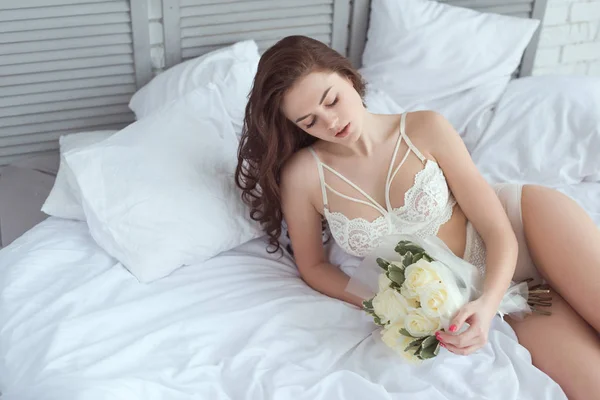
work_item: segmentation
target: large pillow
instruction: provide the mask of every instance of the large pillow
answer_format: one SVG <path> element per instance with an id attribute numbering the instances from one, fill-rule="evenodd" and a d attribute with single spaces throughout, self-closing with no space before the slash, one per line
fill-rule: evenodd
<path id="1" fill-rule="evenodd" d="M 45 214 L 62 218 L 80 220 L 85 220 L 85 216 L 81 204 L 79 188 L 72 176 L 72 174 L 64 161 L 64 154 L 69 151 L 85 147 L 104 140 L 117 131 L 111 130 L 103 130 L 101 131 L 80 132 L 61 136 L 59 140 L 60 152 L 60 160 L 58 172 L 53 186 L 41 209 Z"/>
<path id="2" fill-rule="evenodd" d="M 600 181 L 600 93 L 600 77 L 559 76 L 539 76 L 512 80 L 492 116 L 490 123 L 474 147 L 472 154 L 472 158 L 484 176 L 492 182 L 515 181 L 525 183 L 538 183 L 552 186 L 577 183 L 584 181 Z"/>
<path id="3" fill-rule="evenodd" d="M 251 40 L 236 43 L 230 46 L 222 48 L 174 66 L 157 76 L 133 95 L 128 106 L 134 111 L 137 120 L 147 116 L 174 100 L 182 96 L 200 86 L 204 86 L 211 82 L 215 84 L 220 92 L 227 112 L 234 125 L 234 128 L 239 137 L 241 133 L 245 108 L 260 57 L 256 43 Z"/>
<path id="4" fill-rule="evenodd" d="M 493 106 L 503 91 L 511 75 L 519 64 L 524 51 L 540 21 L 481 12 L 428 0 L 373 0 L 371 10 L 367 41 L 363 55 L 361 73 L 368 82 L 386 91 L 401 106 L 411 111 L 419 109 L 433 109 L 445 115 L 461 134 L 472 116 L 467 112 L 473 108 L 481 108 L 482 104 Z"/>
<path id="5" fill-rule="evenodd" d="M 116 258 L 142 282 L 149 282 L 164 277 L 181 266 L 204 261 L 222 252 L 261 235 L 258 225 L 249 219 L 249 213 L 234 182 L 234 174 L 238 141 L 216 86 L 211 84 L 190 92 L 150 115 L 132 124 L 104 141 L 88 147 L 67 152 L 64 157 L 81 189 L 83 207 L 91 234 L 98 244 Z"/>

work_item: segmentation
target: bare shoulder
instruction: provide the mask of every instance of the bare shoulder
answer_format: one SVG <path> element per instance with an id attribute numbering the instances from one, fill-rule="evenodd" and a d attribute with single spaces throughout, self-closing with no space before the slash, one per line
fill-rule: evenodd
<path id="1" fill-rule="evenodd" d="M 308 148 L 303 148 L 297 152 L 283 165 L 281 173 L 281 188 L 283 197 L 292 194 L 296 196 L 308 197 L 312 201 L 314 197 L 315 190 L 320 187 L 316 160 L 310 152 Z"/>
<path id="2" fill-rule="evenodd" d="M 405 131 L 413 143 L 423 154 L 432 156 L 445 146 L 448 140 L 453 140 L 452 136 L 456 135 L 454 129 L 448 120 L 441 114 L 437 112 L 429 110 L 423 111 L 416 111 L 408 113 L 406 117 L 406 124 Z"/>

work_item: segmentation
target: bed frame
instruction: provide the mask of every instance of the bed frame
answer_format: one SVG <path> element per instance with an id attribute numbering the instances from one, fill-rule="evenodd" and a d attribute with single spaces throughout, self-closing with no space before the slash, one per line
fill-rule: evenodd
<path id="1" fill-rule="evenodd" d="M 0 166 L 24 157 L 57 151 L 59 135 L 80 131 L 122 128 L 135 119 L 128 106 L 130 96 L 159 72 L 178 63 L 240 40 L 255 39 L 262 51 L 285 35 L 302 34 L 319 39 L 350 58 L 355 66 L 359 67 L 366 39 L 371 1 L 367 0 L 20 0 L 0 3 Z M 546 8 L 546 0 L 445 0 L 450 4 L 509 15 L 541 19 Z M 530 76 L 538 42 L 537 33 L 526 51 L 516 76 Z"/>

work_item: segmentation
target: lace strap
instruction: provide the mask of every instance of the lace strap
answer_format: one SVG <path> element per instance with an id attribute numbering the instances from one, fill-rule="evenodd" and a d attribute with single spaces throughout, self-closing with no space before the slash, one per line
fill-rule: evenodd
<path id="1" fill-rule="evenodd" d="M 406 136 L 405 127 L 406 118 L 407 112 L 403 113 L 401 117 L 400 130 L 400 134 L 407 144 L 407 145 L 421 161 L 423 163 L 425 163 L 426 159 L 422 154 L 411 141 L 407 135 Z"/>
<path id="2" fill-rule="evenodd" d="M 351 197 L 339 192 L 326 183 L 325 184 L 326 188 L 330 190 L 339 196 L 348 200 L 369 206 L 375 209 L 381 213 L 385 215 L 386 211 L 386 210 L 381 208 L 377 202 L 375 202 L 375 204 L 362 200 Z"/>
<path id="3" fill-rule="evenodd" d="M 323 200 L 324 208 L 328 208 L 328 202 L 326 190 L 326 186 L 324 178 L 323 165 L 321 161 L 312 146 L 309 146 L 308 149 L 315 159 L 318 167 L 318 170 L 322 195 Z"/>

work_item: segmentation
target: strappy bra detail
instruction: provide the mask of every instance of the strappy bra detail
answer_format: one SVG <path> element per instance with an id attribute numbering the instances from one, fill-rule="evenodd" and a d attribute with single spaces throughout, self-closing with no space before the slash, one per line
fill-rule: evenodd
<path id="1" fill-rule="evenodd" d="M 308 147 L 317 162 L 324 207 L 324 214 L 334 240 L 348 253 L 362 258 L 378 246 L 384 236 L 390 234 L 415 234 L 423 237 L 437 234 L 440 227 L 451 218 L 455 200 L 450 192 L 442 170 L 436 162 L 425 158 L 409 139 L 405 132 L 406 113 L 401 115 L 400 132 L 392 157 L 386 178 L 385 193 L 385 207 L 380 204 L 358 186 L 331 167 L 321 161 L 313 148 Z M 409 155 L 411 151 L 419 158 L 425 167 L 415 175 L 413 185 L 405 192 L 404 203 L 401 207 L 392 208 L 390 198 L 390 188 L 393 180 Z M 343 198 L 373 208 L 383 215 L 370 222 L 362 218 L 350 219 L 340 212 L 333 212 L 329 209 L 327 190 Z M 341 193 L 330 186 L 325 180 L 325 169 L 339 178 L 365 197 L 368 201 L 355 198 Z M 396 168 L 392 172 L 402 140 L 407 144 L 408 149 Z"/>

